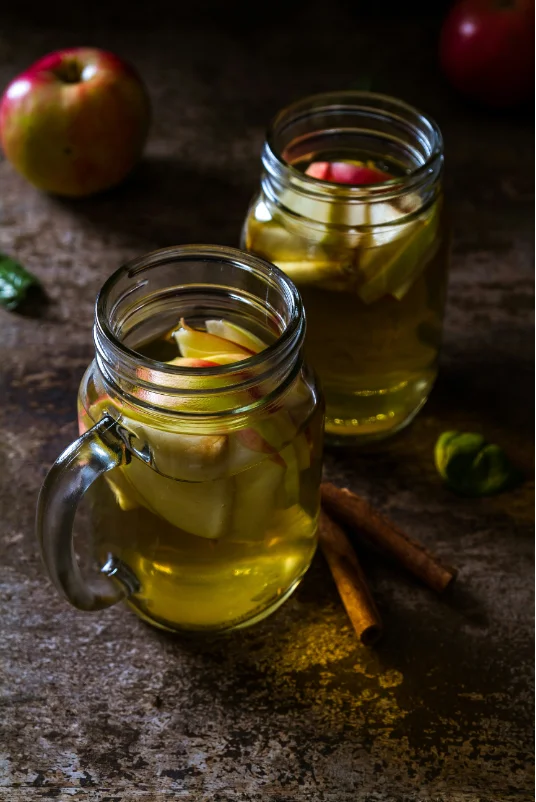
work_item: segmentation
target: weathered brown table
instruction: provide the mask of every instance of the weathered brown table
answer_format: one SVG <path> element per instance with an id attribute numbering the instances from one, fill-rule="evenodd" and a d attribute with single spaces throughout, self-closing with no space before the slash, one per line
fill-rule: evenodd
<path id="1" fill-rule="evenodd" d="M 114 2 L 94 15 L 85 6 L 48 20 L 45 3 L 32 15 L 10 8 L 0 35 L 0 86 L 47 50 L 90 41 L 134 60 L 148 82 L 156 116 L 145 162 L 122 188 L 90 201 L 68 202 L 43 196 L 18 177 L 4 160 L 0 164 L 0 249 L 15 255 L 42 278 L 52 301 L 41 317 L 22 317 L 0 310 L 0 513 L 2 621 L 2 763 L 0 799 L 24 802 L 40 798 L 106 800 L 312 800 L 320 802 L 497 802 L 532 799 L 530 763 L 532 740 L 532 449 L 533 387 L 532 262 L 533 164 L 531 115 L 500 115 L 472 109 L 448 91 L 436 69 L 434 21 L 417 24 L 383 15 L 368 20 L 347 10 L 302 4 L 293 13 L 279 3 L 260 29 L 244 13 L 178 20 L 133 6 L 122 10 Z M 386 626 L 385 637 L 373 652 L 359 648 L 320 556 L 297 593 L 276 615 L 250 631 L 216 642 L 195 645 L 158 634 L 121 606 L 96 615 L 76 613 L 60 599 L 44 576 L 33 533 L 35 500 L 47 467 L 75 434 L 75 392 L 91 353 L 92 304 L 103 279 L 128 257 L 165 245 L 196 241 L 236 244 L 242 216 L 259 174 L 258 156 L 266 121 L 282 104 L 312 91 L 356 86 L 372 75 L 374 87 L 406 98 L 435 115 L 444 131 L 455 227 L 452 276 L 441 377 L 428 404 L 411 429 L 382 449 L 370 454 L 328 453 L 327 475 L 360 491 L 461 570 L 452 596 L 441 601 L 385 563 L 365 562 Z M 478 430 L 505 446 L 528 476 L 521 488 L 494 498 L 462 501 L 442 486 L 432 464 L 432 445 L 440 431 L 450 428 Z"/>

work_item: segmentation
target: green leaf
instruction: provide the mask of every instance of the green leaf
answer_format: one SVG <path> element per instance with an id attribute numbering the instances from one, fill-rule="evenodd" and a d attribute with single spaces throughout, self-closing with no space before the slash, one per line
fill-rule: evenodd
<path id="1" fill-rule="evenodd" d="M 512 486 L 520 477 L 503 450 L 497 445 L 487 443 L 480 434 L 449 431 L 441 434 L 436 443 L 434 456 L 437 470 L 452 490 L 462 495 L 471 496 L 483 496 L 495 494 Z"/>
<path id="2" fill-rule="evenodd" d="M 17 309 L 25 298 L 30 288 L 40 286 L 38 279 L 24 268 L 21 264 L 4 254 L 0 254 L 0 305 L 10 310 Z"/>

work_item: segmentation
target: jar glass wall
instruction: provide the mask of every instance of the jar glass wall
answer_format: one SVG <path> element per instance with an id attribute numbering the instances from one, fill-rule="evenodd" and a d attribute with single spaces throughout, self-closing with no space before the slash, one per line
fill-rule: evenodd
<path id="1" fill-rule="evenodd" d="M 330 442 L 364 442 L 385 437 L 405 426 L 424 404 L 436 377 L 447 284 L 448 240 L 442 189 L 443 148 L 441 134 L 433 121 L 398 100 L 366 92 L 343 92 L 309 97 L 280 112 L 272 124 L 263 149 L 261 189 L 250 208 L 243 229 L 242 246 L 278 265 L 294 282 L 302 295 L 307 315 L 306 354 L 321 378 L 326 400 L 326 434 Z M 342 183 L 326 165 L 336 165 L 344 172 L 359 166 L 368 184 Z"/>
<path id="2" fill-rule="evenodd" d="M 160 627 L 173 630 L 222 631 L 253 623 L 277 608 L 296 587 L 315 553 L 321 467 L 323 406 L 312 374 L 301 358 L 305 324 L 301 299 L 290 281 L 272 265 L 236 250 L 211 246 L 191 246 L 161 250 L 128 264 L 108 279 L 97 300 L 95 330 L 96 357 L 82 379 L 78 402 L 81 445 L 103 419 L 111 422 L 98 444 L 101 453 L 113 437 L 123 444 L 123 461 L 100 474 L 88 489 L 95 556 L 103 573 L 122 586 L 128 602 L 141 617 Z M 75 579 L 63 582 L 63 590 L 73 603 L 82 596 Z M 180 356 L 173 330 L 183 332 L 189 357 Z M 105 606 L 93 597 L 85 605 L 85 610 Z"/>

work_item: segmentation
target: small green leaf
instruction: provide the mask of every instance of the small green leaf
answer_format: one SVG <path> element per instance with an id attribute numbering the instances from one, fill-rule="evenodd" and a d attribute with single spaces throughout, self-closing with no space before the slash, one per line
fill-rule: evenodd
<path id="1" fill-rule="evenodd" d="M 473 496 L 491 495 L 512 486 L 519 477 L 517 472 L 502 449 L 497 445 L 487 443 L 480 434 L 449 431 L 443 433 L 437 440 L 434 453 L 437 470 L 453 491 L 462 495 Z"/>
<path id="2" fill-rule="evenodd" d="M 4 254 L 0 254 L 0 305 L 10 310 L 16 309 L 26 297 L 28 290 L 32 287 L 40 287 L 38 279 L 24 268 L 21 264 Z"/>

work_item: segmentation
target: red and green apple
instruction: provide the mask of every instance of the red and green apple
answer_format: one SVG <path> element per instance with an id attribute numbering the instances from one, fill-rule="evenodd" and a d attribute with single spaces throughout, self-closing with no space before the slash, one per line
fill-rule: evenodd
<path id="1" fill-rule="evenodd" d="M 114 54 L 96 48 L 72 48 L 54 52 L 40 59 L 13 80 L 6 89 L 0 102 L 0 142 L 7 158 L 19 173 L 40 190 L 63 196 L 84 196 L 91 195 L 120 183 L 131 170 L 142 154 L 150 125 L 150 101 L 142 80 L 132 66 Z"/>

